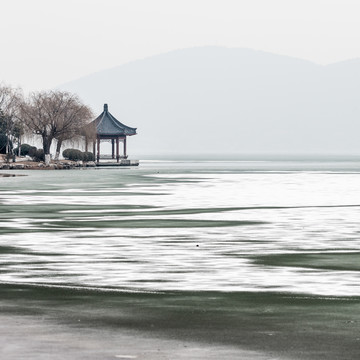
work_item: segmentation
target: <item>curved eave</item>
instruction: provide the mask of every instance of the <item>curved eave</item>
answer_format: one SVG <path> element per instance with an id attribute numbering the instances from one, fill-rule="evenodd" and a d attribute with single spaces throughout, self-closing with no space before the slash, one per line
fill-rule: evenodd
<path id="1" fill-rule="evenodd" d="M 128 126 L 124 124 L 119 121 L 107 111 L 103 111 L 92 123 L 89 124 L 95 123 L 97 135 L 104 136 L 132 136 L 137 134 L 136 132 L 137 128 L 133 128 Z M 116 131 L 111 133 L 102 133 L 99 130 L 104 120 L 106 119 L 111 122 L 112 126 L 120 132 L 117 133 Z"/>
<path id="2" fill-rule="evenodd" d="M 135 132 L 135 134 L 132 135 L 134 135 L 136 134 L 136 128 L 132 128 L 122 123 L 113 116 L 112 115 L 111 113 L 107 112 L 107 114 L 109 118 L 113 123 L 113 124 L 121 130 L 125 129 L 129 131 L 130 132 Z"/>
<path id="3" fill-rule="evenodd" d="M 123 134 L 105 133 L 97 133 L 97 136 L 104 137 L 110 137 L 108 138 L 115 137 L 121 137 L 119 138 L 123 137 L 137 135 L 137 133 L 127 134 L 123 133 Z"/>

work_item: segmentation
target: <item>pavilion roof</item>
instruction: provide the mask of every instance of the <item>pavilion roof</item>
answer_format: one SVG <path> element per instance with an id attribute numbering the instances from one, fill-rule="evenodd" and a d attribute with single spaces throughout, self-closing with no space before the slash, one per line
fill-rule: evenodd
<path id="1" fill-rule="evenodd" d="M 97 135 L 112 136 L 127 136 L 136 135 L 136 128 L 133 128 L 126 125 L 117 120 L 108 110 L 108 105 L 104 103 L 104 110 L 94 121 L 89 124 L 89 126 L 96 126 L 96 131 Z"/>

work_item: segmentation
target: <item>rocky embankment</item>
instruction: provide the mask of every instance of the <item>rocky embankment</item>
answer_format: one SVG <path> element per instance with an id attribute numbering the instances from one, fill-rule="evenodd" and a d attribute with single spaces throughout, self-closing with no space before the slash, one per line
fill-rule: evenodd
<path id="1" fill-rule="evenodd" d="M 94 167 L 96 166 L 95 162 L 87 162 L 77 161 L 79 162 L 71 161 L 60 161 L 52 162 L 48 165 L 45 165 L 45 163 L 41 162 L 23 161 L 25 162 L 0 162 L 0 170 L 20 170 L 24 169 L 29 170 L 56 170 L 71 169 L 89 167 Z"/>

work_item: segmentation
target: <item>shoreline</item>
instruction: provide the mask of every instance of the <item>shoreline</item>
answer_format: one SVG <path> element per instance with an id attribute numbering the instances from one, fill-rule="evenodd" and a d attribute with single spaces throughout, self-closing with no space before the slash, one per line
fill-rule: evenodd
<path id="1" fill-rule="evenodd" d="M 68 170 L 78 168 L 96 167 L 96 162 L 77 162 L 65 160 L 60 160 L 55 162 L 51 162 L 47 167 L 44 162 L 22 161 L 12 162 L 8 163 L 4 162 L 0 163 L 0 170 Z"/>
<path id="2" fill-rule="evenodd" d="M 107 162 L 97 163 L 93 161 L 88 162 L 78 161 L 77 162 L 68 160 L 64 160 L 54 161 L 47 165 L 43 162 L 20 161 L 16 162 L 12 162 L 8 163 L 0 162 L 0 170 L 63 170 L 82 169 L 86 168 L 107 167 L 117 167 L 121 166 L 125 167 L 132 166 L 139 166 L 139 160 L 127 160 L 122 159 L 119 163 L 115 162 Z"/>

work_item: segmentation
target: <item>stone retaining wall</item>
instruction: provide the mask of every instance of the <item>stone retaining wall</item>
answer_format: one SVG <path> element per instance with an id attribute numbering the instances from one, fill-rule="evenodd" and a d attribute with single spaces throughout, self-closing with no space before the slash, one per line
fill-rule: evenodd
<path id="1" fill-rule="evenodd" d="M 36 163 L 12 163 L 14 162 L 6 163 L 0 163 L 0 169 L 9 170 L 7 169 L 14 170 L 28 169 L 31 170 L 52 170 L 71 169 L 85 167 L 94 167 L 96 166 L 95 162 L 81 162 L 83 161 L 75 162 L 71 162 L 62 162 L 50 163 L 47 167 L 44 162 Z"/>

